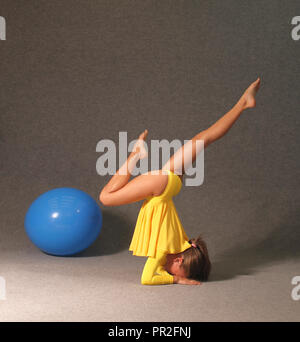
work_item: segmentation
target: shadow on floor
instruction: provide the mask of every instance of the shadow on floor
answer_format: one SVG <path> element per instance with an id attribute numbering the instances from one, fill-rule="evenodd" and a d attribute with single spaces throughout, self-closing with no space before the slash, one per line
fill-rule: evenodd
<path id="1" fill-rule="evenodd" d="M 235 247 L 217 256 L 216 261 L 212 265 L 212 271 L 210 281 L 221 281 L 231 279 L 241 275 L 246 275 L 255 274 L 261 267 L 278 263 L 287 260 L 295 260 L 300 259 L 300 236 L 299 217 L 297 217 L 293 224 L 289 223 L 279 226 L 261 240 L 249 246 L 241 245 Z"/>
<path id="2" fill-rule="evenodd" d="M 116 211 L 103 210 L 103 225 L 99 236 L 97 240 L 88 248 L 82 252 L 76 255 L 75 257 L 93 257 L 98 256 L 109 255 L 117 253 L 127 249 L 128 250 L 130 244 L 134 229 L 135 223 L 131 222 L 125 217 L 120 215 L 120 213 L 116 213 Z"/>

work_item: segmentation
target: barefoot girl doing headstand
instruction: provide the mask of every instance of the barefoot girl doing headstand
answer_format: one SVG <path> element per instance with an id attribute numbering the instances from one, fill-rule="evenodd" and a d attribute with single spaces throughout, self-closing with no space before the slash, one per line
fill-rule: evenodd
<path id="1" fill-rule="evenodd" d="M 233 108 L 209 128 L 199 133 L 181 147 L 159 171 L 146 173 L 136 177 L 130 181 L 131 173 L 139 160 L 146 157 L 147 153 L 143 146 L 144 142 L 148 133 L 147 129 L 141 134 L 127 160 L 111 179 L 101 192 L 100 201 L 107 206 L 117 206 L 144 200 L 143 204 L 138 217 L 133 237 L 129 249 L 134 255 L 148 257 L 142 274 L 141 283 L 147 285 L 179 283 L 184 284 L 196 285 L 208 279 L 211 267 L 206 245 L 202 238 L 188 240 L 179 218 L 172 199 L 180 191 L 182 184 L 182 177 L 185 171 L 194 162 L 199 151 L 197 141 L 202 141 L 204 148 L 226 134 L 245 109 L 255 107 L 255 97 L 260 85 L 260 79 L 250 85 Z"/>

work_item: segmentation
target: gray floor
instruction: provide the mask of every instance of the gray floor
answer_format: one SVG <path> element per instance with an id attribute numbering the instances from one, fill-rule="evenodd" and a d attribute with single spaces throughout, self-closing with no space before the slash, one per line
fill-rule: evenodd
<path id="1" fill-rule="evenodd" d="M 295 261 L 284 261 L 268 264 L 251 273 L 233 276 L 232 272 L 226 273 L 226 269 L 213 272 L 211 281 L 200 286 L 169 285 L 159 286 L 141 286 L 139 280 L 145 258 L 133 257 L 129 252 L 125 251 L 111 255 L 93 256 L 88 254 L 77 257 L 61 258 L 45 255 L 27 242 L 22 250 L 2 253 L 0 263 L 1 274 L 6 280 L 6 300 L 0 302 L 0 321 L 134 321 L 180 321 L 184 322 L 205 321 L 299 321 L 300 313 L 300 301 L 294 301 L 291 296 L 292 286 L 291 279 L 299 273 L 300 263 Z"/>

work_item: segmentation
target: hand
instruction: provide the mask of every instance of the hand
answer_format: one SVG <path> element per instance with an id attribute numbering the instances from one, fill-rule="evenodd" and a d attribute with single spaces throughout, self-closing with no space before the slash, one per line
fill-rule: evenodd
<path id="1" fill-rule="evenodd" d="M 200 285 L 203 284 L 199 281 L 195 280 L 182 277 L 176 276 L 174 276 L 174 283 L 178 284 L 189 285 Z"/>

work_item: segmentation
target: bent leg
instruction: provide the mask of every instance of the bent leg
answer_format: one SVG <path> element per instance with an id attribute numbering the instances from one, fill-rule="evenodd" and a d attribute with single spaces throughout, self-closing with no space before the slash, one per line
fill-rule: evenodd
<path id="1" fill-rule="evenodd" d="M 168 175 L 163 173 L 155 174 L 147 173 L 136 177 L 119 189 L 112 192 L 108 192 L 103 190 L 100 195 L 100 200 L 104 205 L 109 206 L 117 206 L 131 203 L 143 200 L 150 196 L 157 196 L 161 194 L 164 190 L 167 184 L 168 180 Z"/>
<path id="2" fill-rule="evenodd" d="M 145 158 L 147 155 L 143 145 L 149 131 L 145 130 L 139 137 L 133 149 L 125 163 L 124 163 L 116 173 L 110 180 L 107 185 L 103 188 L 102 192 L 110 193 L 118 190 L 128 183 L 132 172 L 136 165 L 139 160 Z"/>
<path id="3" fill-rule="evenodd" d="M 158 196 L 163 192 L 168 182 L 168 175 L 161 170 L 140 175 L 141 176 L 136 177 L 130 181 L 131 173 L 139 160 L 145 158 L 147 154 L 143 144 L 148 132 L 145 130 L 139 137 L 133 149 L 133 151 L 130 155 L 127 160 L 111 179 L 101 192 L 99 198 L 102 203 L 107 206 L 116 206 L 136 202 L 145 199 L 150 196 Z"/>

